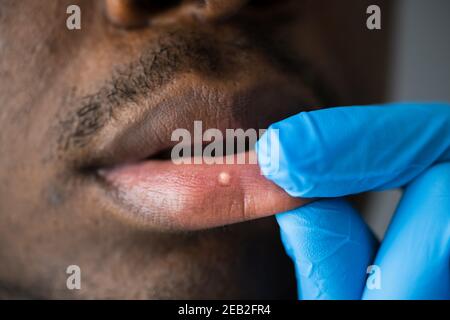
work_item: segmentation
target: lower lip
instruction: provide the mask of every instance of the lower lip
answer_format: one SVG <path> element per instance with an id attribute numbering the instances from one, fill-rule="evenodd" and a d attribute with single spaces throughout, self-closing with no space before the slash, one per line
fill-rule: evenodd
<path id="1" fill-rule="evenodd" d="M 170 160 L 150 160 L 134 164 L 130 164 L 104 171 L 101 175 L 113 186 L 116 192 L 117 199 L 127 206 L 127 217 L 149 226 L 167 229 L 194 230 L 215 227 L 268 216 L 281 212 L 287 211 L 305 204 L 308 200 L 291 197 L 280 188 L 261 175 L 258 165 L 254 164 L 175 164 Z"/>

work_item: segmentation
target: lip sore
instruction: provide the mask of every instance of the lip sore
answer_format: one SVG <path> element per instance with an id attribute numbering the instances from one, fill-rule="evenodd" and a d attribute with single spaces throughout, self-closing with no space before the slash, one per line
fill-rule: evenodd
<path id="1" fill-rule="evenodd" d="M 102 175 L 106 181 L 116 189 L 117 198 L 130 209 L 130 216 L 138 214 L 140 219 L 144 224 L 165 226 L 171 229 L 194 230 L 215 227 L 264 217 L 293 209 L 307 203 L 307 199 L 293 198 L 262 175 L 257 164 L 175 164 L 170 160 L 149 160 L 137 163 L 124 165 L 103 171 Z"/>

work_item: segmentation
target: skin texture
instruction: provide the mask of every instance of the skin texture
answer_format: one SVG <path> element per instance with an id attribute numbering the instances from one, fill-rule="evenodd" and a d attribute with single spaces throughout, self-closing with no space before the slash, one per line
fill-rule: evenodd
<path id="1" fill-rule="evenodd" d="M 119 163 L 129 154 L 113 143 L 108 152 L 101 146 L 112 131 L 119 140 L 115 124 L 119 126 L 145 120 L 153 124 L 148 139 L 150 147 L 167 140 L 171 128 L 190 126 L 195 119 L 202 119 L 208 128 L 264 128 L 270 123 L 301 111 L 332 105 L 381 102 L 383 97 L 389 9 L 383 5 L 383 31 L 369 32 L 365 27 L 365 1 L 352 1 L 340 5 L 334 1 L 268 1 L 263 5 L 256 2 L 233 1 L 226 5 L 219 0 L 202 3 L 187 1 L 171 5 L 150 6 L 138 15 L 128 8 L 109 10 L 109 20 L 105 15 L 105 1 L 1 0 L 0 6 L 0 210 L 0 298 L 295 298 L 295 282 L 293 269 L 282 248 L 274 219 L 270 218 L 198 231 L 167 230 L 128 223 L 117 216 L 117 206 L 113 206 L 93 171 L 101 167 Z M 65 28 L 66 9 L 69 4 L 78 4 L 82 11 L 82 30 L 70 31 Z M 65 269 L 72 264 L 80 265 L 82 272 L 82 290 L 67 291 Z M 187 90 L 203 104 L 191 110 Z M 181 97 L 179 103 L 163 104 L 168 97 Z M 211 215 L 225 214 L 218 208 Z M 236 93 L 236 89 L 247 88 L 244 93 Z M 141 28 L 125 29 L 121 26 Z"/>

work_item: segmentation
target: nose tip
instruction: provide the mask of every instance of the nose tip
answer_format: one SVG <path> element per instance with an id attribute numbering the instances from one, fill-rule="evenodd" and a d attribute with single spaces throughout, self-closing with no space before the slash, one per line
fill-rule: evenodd
<path id="1" fill-rule="evenodd" d="M 127 28 L 141 27 L 159 23 L 172 23 L 181 19 L 194 18 L 201 21 L 212 22 L 222 20 L 228 18 L 240 10 L 249 0 L 151 0 L 105 0 L 105 9 L 108 19 L 116 26 Z"/>
<path id="2" fill-rule="evenodd" d="M 106 15 L 112 23 L 118 26 L 127 28 L 140 27 L 148 25 L 152 17 L 153 17 L 170 12 L 181 6 L 182 0 L 105 0 Z"/>
<path id="3" fill-rule="evenodd" d="M 209 20 L 221 20 L 231 16 L 237 12 L 249 1 L 247 0 L 203 0 L 200 5 L 199 16 L 204 19 Z"/>
<path id="4" fill-rule="evenodd" d="M 141 6 L 144 1 L 132 0 L 105 0 L 105 9 L 106 15 L 111 23 L 117 26 L 128 28 L 143 26 L 147 23 L 147 14 L 145 9 Z"/>

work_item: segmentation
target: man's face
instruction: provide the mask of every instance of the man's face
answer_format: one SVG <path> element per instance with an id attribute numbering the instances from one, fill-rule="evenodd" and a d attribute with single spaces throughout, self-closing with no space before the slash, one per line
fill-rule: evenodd
<path id="1" fill-rule="evenodd" d="M 167 160 L 163 154 L 173 146 L 170 135 L 177 127 L 192 130 L 194 121 L 202 120 L 203 129 L 264 128 L 271 123 L 302 111 L 340 104 L 376 102 L 382 98 L 385 32 L 371 33 L 365 28 L 367 2 L 355 1 L 343 5 L 333 1 L 147 1 L 138 9 L 134 1 L 66 1 L 3 0 L 0 4 L 0 223 L 0 296 L 60 298 L 282 298 L 295 296 L 293 271 L 279 241 L 275 221 L 269 218 L 221 227 L 234 207 L 243 205 L 234 184 L 222 193 L 207 187 L 209 182 L 192 179 L 189 172 L 174 171 L 165 165 L 155 165 L 145 180 L 152 180 L 137 194 L 120 197 L 119 192 L 98 173 L 128 163 L 154 163 Z M 66 286 L 66 268 L 70 265 L 79 265 L 82 273 L 82 290 L 69 291 Z M 81 7 L 81 30 L 68 30 L 66 9 L 71 3 Z M 130 189 L 140 179 L 132 175 Z"/>

